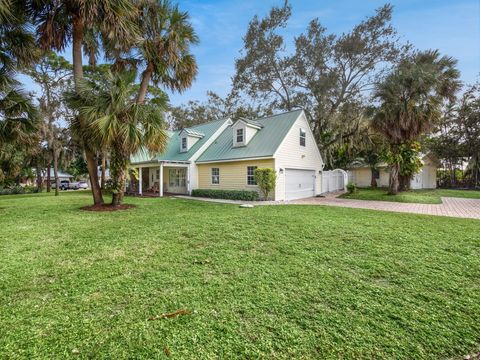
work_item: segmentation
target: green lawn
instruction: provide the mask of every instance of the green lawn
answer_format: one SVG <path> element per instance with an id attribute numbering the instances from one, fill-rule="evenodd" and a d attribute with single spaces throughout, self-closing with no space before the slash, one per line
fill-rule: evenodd
<path id="1" fill-rule="evenodd" d="M 357 192 L 353 194 L 343 194 L 341 198 L 357 199 L 364 200 L 373 200 L 412 203 L 437 204 L 442 204 L 441 197 L 450 197 L 467 198 L 480 199 L 480 191 L 464 190 L 437 189 L 425 190 L 413 190 L 402 192 L 397 195 L 389 195 L 387 189 L 383 188 L 379 188 L 375 189 L 371 188 L 359 188 Z"/>
<path id="2" fill-rule="evenodd" d="M 262 206 L 244 210 L 237 206 L 167 198 L 126 199 L 139 207 L 121 212 L 95 213 L 78 210 L 91 201 L 87 193 L 72 192 L 56 197 L 46 195 L 0 196 L 0 358 L 51 359 L 80 358 L 129 359 L 173 358 L 177 359 L 246 358 L 329 358 L 426 359 L 455 358 L 480 350 L 480 221 L 319 206 Z M 186 308 L 191 314 L 148 322 L 149 317 Z"/>

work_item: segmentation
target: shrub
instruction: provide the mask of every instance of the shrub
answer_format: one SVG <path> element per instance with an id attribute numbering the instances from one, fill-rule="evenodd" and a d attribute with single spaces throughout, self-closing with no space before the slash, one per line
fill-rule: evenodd
<path id="1" fill-rule="evenodd" d="M 357 187 L 355 183 L 351 182 L 350 181 L 347 185 L 347 189 L 348 193 L 352 194 L 357 192 Z"/>
<path id="2" fill-rule="evenodd" d="M 39 191 L 37 187 L 36 186 L 26 185 L 28 186 L 24 186 L 23 188 L 26 194 L 27 193 L 38 193 Z"/>
<path id="3" fill-rule="evenodd" d="M 254 173 L 255 180 L 263 196 L 263 199 L 266 200 L 268 199 L 268 195 L 275 189 L 276 179 L 276 174 L 274 169 L 268 168 L 257 168 Z"/>
<path id="4" fill-rule="evenodd" d="M 8 188 L 4 188 L 0 189 L 0 195 L 6 195 L 17 194 L 21 194 L 25 193 L 25 191 L 23 187 L 19 185 L 15 185 Z"/>
<path id="5" fill-rule="evenodd" d="M 241 190 L 237 190 L 203 189 L 193 189 L 192 192 L 192 196 L 197 197 L 201 197 L 221 199 L 235 200 L 254 201 L 258 200 L 258 192 L 254 191 Z"/>

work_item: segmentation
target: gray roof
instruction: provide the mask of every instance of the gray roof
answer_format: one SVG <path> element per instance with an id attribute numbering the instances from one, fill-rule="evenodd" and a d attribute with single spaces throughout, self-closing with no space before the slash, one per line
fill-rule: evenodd
<path id="1" fill-rule="evenodd" d="M 254 120 L 261 128 L 249 142 L 246 146 L 238 147 L 233 147 L 233 139 L 231 127 L 226 128 L 198 159 L 197 162 L 226 161 L 262 157 L 272 157 L 291 128 L 302 112 L 304 110 L 296 110 L 285 113 Z"/>
<path id="2" fill-rule="evenodd" d="M 61 178 L 73 178 L 74 176 L 68 173 L 64 172 L 60 170 L 58 170 L 58 177 Z M 50 177 L 53 178 L 54 178 L 54 170 L 52 166 L 50 169 Z M 42 176 L 47 176 L 47 169 L 42 169 Z"/>

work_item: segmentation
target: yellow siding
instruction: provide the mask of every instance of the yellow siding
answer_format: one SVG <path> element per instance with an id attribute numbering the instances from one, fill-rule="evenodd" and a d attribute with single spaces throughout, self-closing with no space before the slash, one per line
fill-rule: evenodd
<path id="1" fill-rule="evenodd" d="M 247 185 L 247 166 L 256 166 L 260 168 L 274 168 L 274 159 L 264 159 L 262 160 L 253 160 L 230 162 L 216 163 L 202 164 L 198 164 L 198 175 L 199 189 L 213 189 L 236 190 L 258 190 L 258 186 Z M 219 168 L 220 176 L 220 184 L 211 184 L 211 168 Z"/>
<path id="2" fill-rule="evenodd" d="M 352 175 L 352 182 L 353 182 L 359 187 L 369 187 L 371 184 L 371 172 L 370 168 L 356 168 L 351 171 Z"/>
<path id="3" fill-rule="evenodd" d="M 350 171 L 351 175 L 351 181 L 359 187 L 371 187 L 371 169 L 368 167 L 364 167 L 362 168 L 355 168 Z M 379 173 L 380 177 L 377 180 L 377 187 L 388 187 L 389 181 L 389 173 L 388 168 L 379 168 Z"/>

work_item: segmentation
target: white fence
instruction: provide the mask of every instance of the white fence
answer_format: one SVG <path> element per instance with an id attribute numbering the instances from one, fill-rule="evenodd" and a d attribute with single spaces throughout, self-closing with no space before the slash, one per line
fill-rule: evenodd
<path id="1" fill-rule="evenodd" d="M 330 171 L 322 171 L 322 193 L 325 193 L 338 191 L 342 191 L 346 190 L 346 186 L 348 182 L 348 177 L 347 172 L 341 169 L 337 169 Z"/>

